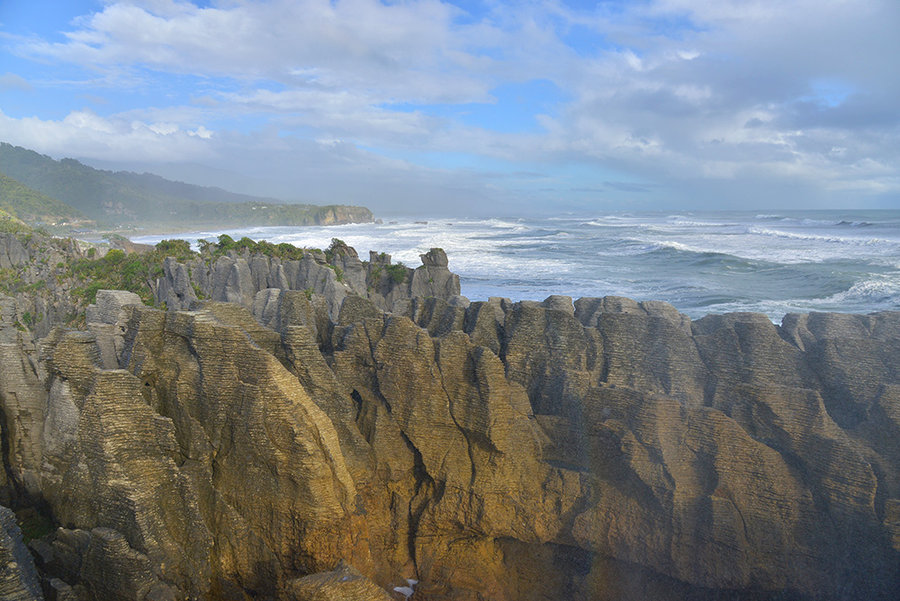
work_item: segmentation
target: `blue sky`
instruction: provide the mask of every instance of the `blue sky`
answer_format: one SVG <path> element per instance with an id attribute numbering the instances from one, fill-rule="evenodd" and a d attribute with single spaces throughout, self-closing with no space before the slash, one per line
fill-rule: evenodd
<path id="1" fill-rule="evenodd" d="M 176 179 L 298 201 L 366 204 L 378 213 L 467 214 L 710 208 L 900 208 L 900 4 L 894 0 L 756 0 L 649 0 L 633 2 L 374 0 L 215 0 L 201 3 L 176 0 L 82 0 L 62 1 L 4 0 L 0 5 L 0 139 L 57 157 L 74 157 L 97 166 L 155 172 Z"/>

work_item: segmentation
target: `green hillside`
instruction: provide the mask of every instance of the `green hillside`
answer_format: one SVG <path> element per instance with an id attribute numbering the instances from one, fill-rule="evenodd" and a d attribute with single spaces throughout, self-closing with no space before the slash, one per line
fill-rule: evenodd
<path id="1" fill-rule="evenodd" d="M 8 176 L 0 173 L 0 209 L 12 215 L 25 222 L 40 225 L 53 225 L 65 222 L 70 224 L 83 222 L 87 219 L 83 214 L 66 204 L 28 187 Z"/>
<path id="2" fill-rule="evenodd" d="M 16 217 L 4 210 L 0 208 L 0 233 L 27 233 L 33 231 L 31 227 Z"/>
<path id="3" fill-rule="evenodd" d="M 59 200 L 104 225 L 158 227 L 281 225 L 307 225 L 372 221 L 372 214 L 367 208 L 341 205 L 286 204 L 274 199 L 237 194 L 216 188 L 196 186 L 179 182 L 173 182 L 154 175 L 97 170 L 72 159 L 55 160 L 30 150 L 0 142 L 0 172 L 45 195 Z"/>

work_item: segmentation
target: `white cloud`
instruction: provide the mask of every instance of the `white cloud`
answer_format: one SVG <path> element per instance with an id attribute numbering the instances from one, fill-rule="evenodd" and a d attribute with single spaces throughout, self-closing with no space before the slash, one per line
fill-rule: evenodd
<path id="1" fill-rule="evenodd" d="M 209 147 L 202 143 L 201 136 L 193 136 L 175 124 L 147 123 L 119 118 L 105 118 L 86 110 L 70 112 L 63 120 L 44 120 L 34 117 L 17 119 L 9 117 L 0 110 L 0 139 L 7 142 L 57 157 L 87 157 L 106 160 L 167 161 L 177 158 L 186 160 L 211 158 L 213 153 Z"/>
<path id="2" fill-rule="evenodd" d="M 894 75 L 900 50 L 900 2 L 879 0 L 864 3 L 835 0 L 743 1 L 661 0 L 623 5 L 617 13 L 600 5 L 578 10 L 558 0 L 518 4 L 490 3 L 486 13 L 465 16 L 460 8 L 435 0 L 383 3 L 376 0 L 234 0 L 203 9 L 179 0 L 108 1 L 101 11 L 78 20 L 63 42 L 20 41 L 19 53 L 101 71 L 104 80 L 146 88 L 172 74 L 219 78 L 196 94 L 192 106 L 143 106 L 104 117 L 77 110 L 61 121 L 0 117 L 0 134 L 45 152 L 105 158 L 123 154 L 165 160 L 222 157 L 231 151 L 227 121 L 237 118 L 257 118 L 260 144 L 254 157 L 276 152 L 300 152 L 307 162 L 324 149 L 333 160 L 324 172 L 343 179 L 336 169 L 374 168 L 374 152 L 362 153 L 358 148 L 389 149 L 396 156 L 442 153 L 466 153 L 551 169 L 563 163 L 588 163 L 673 189 L 683 185 L 686 198 L 702 180 L 721 182 L 750 177 L 778 183 L 790 179 L 823 191 L 855 190 L 879 194 L 900 192 L 900 80 Z M 545 131 L 512 135 L 478 126 L 427 105 L 495 101 L 490 92 L 501 85 L 535 78 L 551 80 L 566 100 L 534 117 Z M 386 160 L 379 166 L 395 174 L 407 169 L 446 185 L 444 174 Z M 284 146 L 278 134 L 304 137 L 306 144 Z M 22 83 L 8 76 L 0 76 L 0 86 Z M 477 176 L 461 172 L 477 188 Z"/>
<path id="3" fill-rule="evenodd" d="M 386 5 L 376 0 L 274 0 L 270 2 L 235 2 L 212 8 L 198 8 L 186 3 L 164 2 L 166 10 L 160 10 L 155 2 L 114 3 L 83 21 L 80 29 L 67 33 L 66 43 L 28 42 L 21 50 L 36 55 L 98 68 L 140 65 L 161 71 L 205 75 L 212 74 L 250 79 L 265 78 L 292 84 L 315 82 L 321 85 L 377 93 L 388 99 L 394 96 L 426 102 L 449 102 L 485 98 L 488 82 L 469 72 L 479 59 L 467 49 L 482 47 L 490 34 L 482 25 L 470 30 L 453 26 L 454 8 L 435 0 Z"/>
<path id="4" fill-rule="evenodd" d="M 195 130 L 186 132 L 191 136 L 196 136 L 205 139 L 209 139 L 213 136 L 213 132 L 201 125 Z"/>
<path id="5" fill-rule="evenodd" d="M 22 77 L 16 74 L 8 72 L 0 75 L 0 90 L 6 89 L 7 90 L 15 90 L 30 91 L 33 89 L 30 83 Z"/>

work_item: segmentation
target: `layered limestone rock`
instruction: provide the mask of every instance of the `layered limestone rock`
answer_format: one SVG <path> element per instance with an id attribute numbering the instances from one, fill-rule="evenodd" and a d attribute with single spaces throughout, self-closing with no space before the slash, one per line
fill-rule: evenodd
<path id="1" fill-rule="evenodd" d="M 31 257 L 17 236 L 9 233 L 0 233 L 0 269 L 11 269 L 25 266 Z"/>
<path id="2" fill-rule="evenodd" d="M 23 324 L 17 301 L 10 297 L 0 296 L 0 394 L 2 413 L 0 423 L 2 428 L 4 476 L 0 480 L 8 489 L 1 497 L 5 502 L 14 489 L 21 494 L 38 494 L 40 490 L 40 479 L 43 430 L 47 396 L 47 391 L 43 384 L 43 367 L 38 360 L 35 345 L 30 331 Z"/>
<path id="3" fill-rule="evenodd" d="M 13 512 L 6 507 L 0 506 L 0 598 L 9 601 L 44 601 L 33 559 L 23 541 L 21 532 L 17 524 Z"/>
<path id="4" fill-rule="evenodd" d="M 457 296 L 442 252 L 431 251 L 403 285 L 432 295 L 409 298 L 346 293 L 337 309 L 324 295 L 270 286 L 274 263 L 231 256 L 207 282 L 238 282 L 220 289 L 235 302 L 190 302 L 197 310 L 164 312 L 141 306 L 125 294 L 100 292 L 86 332 L 55 330 L 35 347 L 28 333 L 7 325 L 0 392 L 7 486 L 18 501 L 40 500 L 60 528 L 33 544 L 47 585 L 97 599 L 238 599 L 403 598 L 417 580 L 413 598 L 454 600 L 760 598 L 893 599 L 900 577 L 900 313 L 791 315 L 779 327 L 760 314 L 728 314 L 692 321 L 669 305 L 618 298 L 467 302 Z M 345 274 L 357 271 L 355 252 L 332 252 Z M 386 271 L 390 258 L 373 256 L 365 267 L 367 284 L 377 266 Z M 273 271 L 290 283 L 305 259 Z M 13 324 L 15 307 L 7 303 L 3 322 Z"/>
<path id="5" fill-rule="evenodd" d="M 78 241 L 70 239 L 58 239 L 36 233 L 18 235 L 0 232 L 0 295 L 7 296 L 16 302 L 19 322 L 37 337 L 45 337 L 54 326 L 69 321 L 76 312 L 80 301 L 72 296 L 74 283 L 63 278 L 65 262 L 85 257 L 87 252 Z"/>
<path id="6" fill-rule="evenodd" d="M 434 297 L 450 300 L 460 296 L 459 276 L 449 271 L 447 257 L 442 249 L 434 249 L 421 256 L 423 265 L 415 269 L 392 263 L 389 255 L 370 253 L 370 263 L 362 263 L 354 249 L 336 239 L 327 253 L 313 250 L 305 251 L 299 260 L 288 260 L 257 254 L 231 252 L 213 259 L 197 258 L 184 265 L 168 258 L 163 267 L 163 276 L 154 282 L 154 294 L 158 303 L 165 303 L 168 308 L 177 310 L 192 309 L 198 305 L 197 291 L 204 298 L 222 302 L 232 302 L 251 308 L 258 292 L 268 289 L 294 290 L 324 297 L 332 320 L 337 320 L 342 303 L 348 295 L 368 298 L 381 310 L 402 312 L 409 300 L 416 297 Z"/>
<path id="7" fill-rule="evenodd" d="M 212 598 L 241 591 L 273 595 L 288 578 L 332 566 L 341 554 L 361 548 L 356 561 L 367 568 L 368 554 L 355 540 L 364 535 L 365 526 L 355 515 L 355 489 L 344 462 L 333 425 L 311 401 L 299 383 L 274 357 L 257 346 L 242 329 L 224 324 L 209 313 L 163 313 L 143 309 L 132 313 L 130 334 L 121 369 L 101 369 L 97 360 L 88 387 L 68 386 L 70 392 L 48 408 L 57 423 L 69 418 L 64 437 L 46 451 L 43 493 L 60 523 L 89 529 L 101 562 L 124 562 L 122 572 L 144 574 L 123 589 L 135 591 L 121 598 L 141 599 L 149 590 L 165 586 L 184 594 Z M 77 573 L 94 589 L 113 586 L 83 565 Z M 60 366 L 51 377 L 51 389 L 73 380 Z M 65 335 L 50 350 L 56 367 Z"/>
<path id="8" fill-rule="evenodd" d="M 345 601 L 389 601 L 393 598 L 384 590 L 380 588 L 351 566 L 342 562 L 335 570 L 313 574 L 297 579 L 289 583 L 287 587 L 287 595 L 296 601 L 331 601 L 338 599 Z"/>

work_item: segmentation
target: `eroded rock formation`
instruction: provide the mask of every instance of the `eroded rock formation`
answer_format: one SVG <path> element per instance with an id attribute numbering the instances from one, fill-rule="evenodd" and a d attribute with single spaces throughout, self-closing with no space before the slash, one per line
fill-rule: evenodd
<path id="1" fill-rule="evenodd" d="M 408 280 L 405 296 L 353 290 L 371 279 L 346 251 L 339 259 L 347 289 L 340 299 L 293 289 L 304 266 L 236 257 L 215 264 L 205 283 L 231 302 L 191 301 L 192 311 L 159 311 L 123 293 L 100 292 L 85 331 L 56 329 L 36 342 L 16 317 L 17 303 L 4 299 L 0 374 L 5 488 L 12 502 L 40 506 L 58 528 L 30 543 L 47 590 L 84 600 L 405 598 L 407 579 L 417 581 L 412 599 L 456 600 L 605 599 L 894 599 L 900 580 L 900 313 L 787 315 L 780 326 L 757 314 L 715 315 L 693 322 L 667 304 L 617 298 L 466 302 L 453 286 L 443 253 L 429 253 Z M 198 278 L 170 261 L 166 268 L 172 291 Z"/>
<path id="2" fill-rule="evenodd" d="M 347 295 L 369 298 L 380 310 L 395 311 L 411 299 L 419 297 L 456 298 L 460 293 L 459 277 L 448 270 L 448 258 L 442 249 L 435 248 L 420 256 L 423 264 L 415 269 L 392 263 L 389 254 L 370 252 L 370 262 L 361 262 L 356 251 L 339 240 L 335 240 L 328 253 L 315 250 L 305 251 L 300 259 L 284 260 L 258 253 L 232 251 L 214 259 L 199 257 L 185 264 L 167 258 L 163 266 L 163 275 L 154 282 L 154 292 L 157 302 L 165 302 L 170 309 L 190 309 L 198 305 L 197 291 L 204 298 L 216 301 L 238 303 L 250 309 L 258 292 L 269 289 L 296 290 L 325 298 L 331 317 L 335 320 Z"/>

